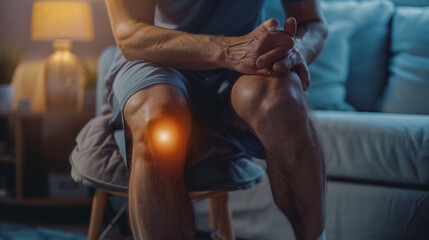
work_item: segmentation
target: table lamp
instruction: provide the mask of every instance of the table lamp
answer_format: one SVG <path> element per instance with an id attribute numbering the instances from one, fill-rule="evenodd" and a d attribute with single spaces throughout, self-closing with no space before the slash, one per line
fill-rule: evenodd
<path id="1" fill-rule="evenodd" d="M 81 1 L 37 1 L 33 4 L 32 27 L 32 39 L 42 41 L 53 41 L 54 53 L 48 57 L 45 64 L 46 90 L 46 105 L 47 109 L 81 109 L 83 101 L 85 78 L 85 70 L 84 66 L 77 56 L 70 51 L 72 46 L 72 40 L 79 41 L 91 41 L 94 37 L 93 22 L 91 5 L 87 2 Z"/>

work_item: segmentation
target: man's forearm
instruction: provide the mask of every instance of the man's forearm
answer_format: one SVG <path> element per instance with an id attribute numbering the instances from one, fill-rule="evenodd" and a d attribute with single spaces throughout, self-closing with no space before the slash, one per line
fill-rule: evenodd
<path id="1" fill-rule="evenodd" d="M 231 40 L 226 37 L 220 36 L 205 35 L 193 34 L 179 31 L 167 29 L 141 23 L 130 24 L 124 29 L 117 31 L 116 36 L 116 41 L 124 55 L 129 60 L 144 60 L 152 62 L 162 66 L 167 66 L 182 69 L 211 69 L 223 67 L 222 62 L 224 51 Z"/>
<path id="2" fill-rule="evenodd" d="M 328 33 L 327 28 L 327 24 L 323 21 L 318 21 L 314 22 L 302 23 L 298 26 L 296 37 L 295 35 L 296 42 L 295 46 L 302 54 L 307 63 L 310 64 L 318 55 L 322 51 L 324 44 L 326 38 Z"/>

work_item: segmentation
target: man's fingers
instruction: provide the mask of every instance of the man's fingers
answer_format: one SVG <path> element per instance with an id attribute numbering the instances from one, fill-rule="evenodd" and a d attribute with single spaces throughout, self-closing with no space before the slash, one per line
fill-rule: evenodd
<path id="1" fill-rule="evenodd" d="M 281 30 L 280 27 L 280 23 L 277 19 L 273 18 L 272 18 L 268 20 L 263 23 L 264 26 L 267 30 L 272 31 L 277 31 Z"/>
<path id="2" fill-rule="evenodd" d="M 303 77 L 304 79 L 302 80 L 303 86 L 304 91 L 305 91 L 310 87 L 311 83 L 311 76 L 308 68 L 306 64 L 301 64 L 300 68 L 303 73 Z"/>
<path id="3" fill-rule="evenodd" d="M 281 74 L 286 75 L 290 71 L 296 72 L 299 76 L 300 77 L 303 90 L 306 91 L 310 85 L 310 75 L 309 70 L 306 63 L 305 62 L 302 58 L 300 54 L 297 54 L 297 52 L 292 50 L 290 54 L 286 57 L 273 63 L 272 70 L 274 74 Z"/>
<path id="4" fill-rule="evenodd" d="M 255 74 L 258 75 L 269 76 L 273 76 L 273 74 L 274 74 L 272 70 L 265 68 L 264 69 L 260 69 L 256 70 Z"/>
<path id="5" fill-rule="evenodd" d="M 281 60 L 273 64 L 273 71 L 279 74 L 283 74 L 288 72 L 290 69 L 288 65 L 290 65 L 291 64 L 287 64 L 286 61 L 287 61 L 286 58 Z"/>
<path id="6" fill-rule="evenodd" d="M 284 31 L 291 36 L 294 37 L 296 33 L 297 27 L 297 23 L 295 18 L 293 17 L 289 17 L 286 21 L 284 25 Z"/>
<path id="7" fill-rule="evenodd" d="M 310 84 L 310 75 L 309 70 L 306 64 L 304 63 L 300 63 L 300 64 L 293 68 L 292 71 L 296 72 L 299 76 L 300 77 L 302 86 L 304 91 L 305 91 L 309 88 Z"/>
<path id="8" fill-rule="evenodd" d="M 259 69 L 266 68 L 271 68 L 275 62 L 280 60 L 281 59 L 285 58 L 288 54 L 289 53 L 289 49 L 285 47 L 278 47 L 274 49 L 273 49 L 266 53 L 258 57 L 256 64 Z"/>
<path id="9" fill-rule="evenodd" d="M 295 61 L 294 63 L 295 58 L 289 55 L 292 54 L 295 54 L 293 53 L 289 51 L 289 52 L 288 56 L 285 57 L 273 63 L 272 68 L 275 73 L 280 74 L 284 74 L 291 70 L 294 66 L 295 68 Z"/>

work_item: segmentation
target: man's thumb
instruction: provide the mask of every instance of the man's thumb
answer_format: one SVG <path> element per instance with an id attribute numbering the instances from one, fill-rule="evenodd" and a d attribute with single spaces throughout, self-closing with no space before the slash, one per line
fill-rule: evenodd
<path id="1" fill-rule="evenodd" d="M 284 31 L 291 36 L 294 37 L 296 33 L 297 25 L 296 19 L 293 17 L 289 17 L 286 21 L 284 25 Z"/>

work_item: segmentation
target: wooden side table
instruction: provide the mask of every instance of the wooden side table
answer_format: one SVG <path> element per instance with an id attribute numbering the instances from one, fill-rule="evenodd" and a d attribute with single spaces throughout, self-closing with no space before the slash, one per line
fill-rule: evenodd
<path id="1" fill-rule="evenodd" d="M 10 196 L 0 198 L 0 204 L 14 204 L 37 205 L 52 206 L 75 205 L 90 205 L 90 201 L 89 197 L 84 199 L 49 197 L 48 192 L 48 187 L 47 174 L 54 172 L 70 173 L 70 168 L 68 157 L 75 143 L 75 138 L 82 127 L 93 116 L 93 112 L 89 112 L 70 110 L 62 110 L 60 111 L 34 112 L 6 111 L 0 111 L 0 138 L 3 148 L 0 154 L 0 169 L 15 169 L 12 173 L 14 184 Z"/>

